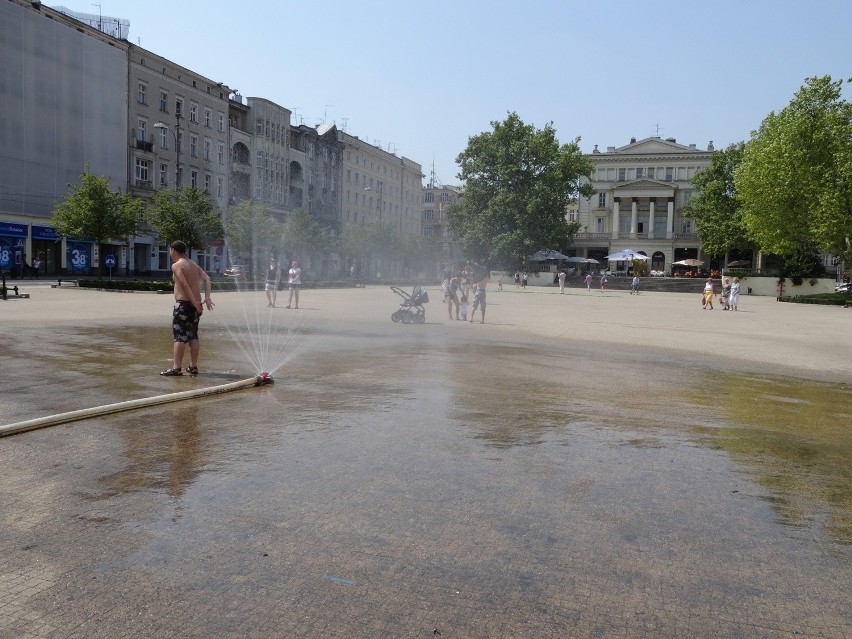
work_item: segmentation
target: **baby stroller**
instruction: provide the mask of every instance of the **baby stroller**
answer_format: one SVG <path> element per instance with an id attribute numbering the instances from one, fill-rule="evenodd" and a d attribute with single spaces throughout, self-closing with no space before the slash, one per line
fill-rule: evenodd
<path id="1" fill-rule="evenodd" d="M 425 310 L 422 305 L 429 302 L 428 293 L 419 286 L 415 286 L 410 295 L 399 287 L 391 286 L 390 289 L 403 298 L 400 308 L 391 315 L 392 322 L 402 322 L 406 324 L 413 323 L 425 323 Z"/>

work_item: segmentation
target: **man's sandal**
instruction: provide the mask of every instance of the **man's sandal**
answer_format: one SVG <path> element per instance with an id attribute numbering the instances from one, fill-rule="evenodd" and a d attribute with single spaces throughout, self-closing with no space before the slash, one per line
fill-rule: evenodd
<path id="1" fill-rule="evenodd" d="M 198 375 L 199 371 L 197 366 L 190 366 L 185 369 L 188 374 L 193 375 Z"/>
<path id="2" fill-rule="evenodd" d="M 160 373 L 161 376 L 182 376 L 183 374 L 180 368 L 174 368 L 166 370 Z"/>

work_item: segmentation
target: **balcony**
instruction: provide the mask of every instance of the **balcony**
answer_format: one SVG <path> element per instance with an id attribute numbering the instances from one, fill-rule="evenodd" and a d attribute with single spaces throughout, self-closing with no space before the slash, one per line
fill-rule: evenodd
<path id="1" fill-rule="evenodd" d="M 136 149 L 148 152 L 153 152 L 153 142 L 149 142 L 144 140 L 137 139 L 135 142 L 135 147 Z"/>
<path id="2" fill-rule="evenodd" d="M 149 190 L 153 190 L 153 183 L 149 180 L 135 179 L 135 187 Z"/>

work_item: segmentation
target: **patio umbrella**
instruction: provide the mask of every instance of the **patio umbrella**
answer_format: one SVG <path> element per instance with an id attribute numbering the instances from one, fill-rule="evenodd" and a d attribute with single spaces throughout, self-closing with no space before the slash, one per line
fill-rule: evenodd
<path id="1" fill-rule="evenodd" d="M 605 259 L 612 261 L 620 261 L 647 260 L 651 259 L 647 256 L 639 253 L 632 249 L 625 249 L 606 256 Z"/>
<path id="2" fill-rule="evenodd" d="M 731 262 L 726 265 L 726 268 L 730 268 L 747 267 L 751 266 L 751 260 L 737 260 Z"/>
<path id="3" fill-rule="evenodd" d="M 686 266 L 691 267 L 698 267 L 702 266 L 705 262 L 695 259 L 685 259 L 675 262 L 673 262 L 672 265 Z"/>
<path id="4" fill-rule="evenodd" d="M 589 258 L 577 257 L 569 257 L 564 260 L 565 261 L 569 263 L 590 263 Z"/>
<path id="5" fill-rule="evenodd" d="M 567 256 L 555 250 L 539 250 L 530 257 L 531 261 L 543 261 L 551 259 L 560 260 L 569 259 Z"/>

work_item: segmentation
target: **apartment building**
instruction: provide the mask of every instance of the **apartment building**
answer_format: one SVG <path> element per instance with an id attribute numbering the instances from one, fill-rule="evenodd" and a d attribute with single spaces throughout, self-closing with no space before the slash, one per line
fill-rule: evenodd
<path id="1" fill-rule="evenodd" d="M 421 233 L 421 193 L 423 176 L 421 165 L 407 158 L 395 155 L 347 133 L 340 131 L 338 136 L 343 145 L 341 169 L 342 173 L 342 213 L 341 226 L 343 231 L 351 227 L 378 224 L 391 225 L 398 235 Z"/>
<path id="2" fill-rule="evenodd" d="M 458 201 L 462 194 L 462 187 L 440 184 L 432 180 L 422 188 L 422 236 L 440 238 L 443 256 L 450 265 L 463 258 L 456 254 L 456 248 L 453 242 L 446 216 L 447 208 Z"/>
<path id="3" fill-rule="evenodd" d="M 228 201 L 229 155 L 229 138 L 228 121 L 230 89 L 221 82 L 216 82 L 141 47 L 129 43 L 128 52 L 128 86 L 127 107 L 129 128 L 126 137 L 129 149 L 127 170 L 129 189 L 134 196 L 150 199 L 154 190 L 189 186 L 207 191 L 214 205 L 224 212 Z M 138 236 L 131 243 L 131 269 L 140 273 L 162 271 L 170 269 L 168 249 L 155 235 Z M 217 256 L 203 252 L 193 255 L 205 269 L 211 269 Z"/>
<path id="4" fill-rule="evenodd" d="M 693 221 L 683 218 L 684 207 L 694 192 L 691 180 L 698 171 L 709 166 L 714 149 L 711 141 L 705 150 L 698 149 L 695 144 L 684 145 L 671 138 L 652 137 L 637 141 L 634 137 L 626 146 L 610 146 L 604 153 L 596 148 L 587 156 L 594 166 L 591 183 L 595 192 L 591 198 L 581 198 L 576 216 L 582 228 L 574 238 L 578 256 L 594 258 L 604 263 L 603 257 L 626 247 L 651 256 L 650 269 L 662 271 L 670 270 L 671 263 L 683 259 L 700 257 L 700 245 Z"/>

